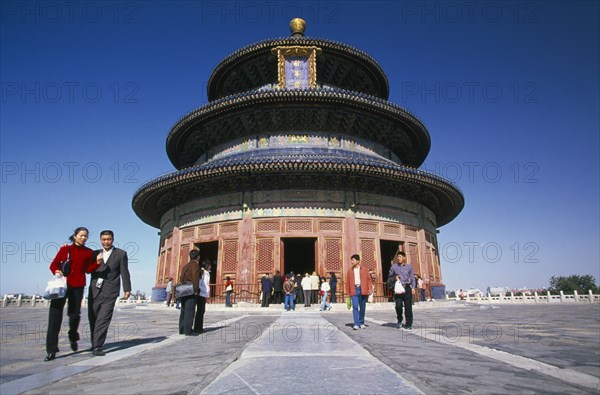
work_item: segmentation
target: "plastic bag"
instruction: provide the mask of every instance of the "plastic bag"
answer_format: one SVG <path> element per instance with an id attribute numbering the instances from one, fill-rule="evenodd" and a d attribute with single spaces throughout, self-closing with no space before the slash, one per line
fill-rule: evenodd
<path id="1" fill-rule="evenodd" d="M 48 282 L 47 287 L 43 296 L 43 298 L 51 300 L 65 297 L 66 293 L 67 287 L 66 279 L 62 275 L 56 274 L 53 279 Z"/>
<path id="2" fill-rule="evenodd" d="M 350 297 L 346 297 L 346 300 L 345 300 L 348 311 L 349 310 L 351 309 L 351 299 Z"/>
<path id="3" fill-rule="evenodd" d="M 405 289 L 400 281 L 396 281 L 394 289 L 394 293 L 397 294 L 403 294 L 406 292 Z"/>

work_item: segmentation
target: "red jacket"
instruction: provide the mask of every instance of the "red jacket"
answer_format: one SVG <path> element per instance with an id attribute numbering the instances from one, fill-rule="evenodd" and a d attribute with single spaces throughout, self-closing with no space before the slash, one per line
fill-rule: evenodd
<path id="1" fill-rule="evenodd" d="M 361 295 L 368 296 L 372 291 L 373 286 L 371 277 L 367 268 L 360 264 L 360 275 Z M 346 278 L 345 289 L 347 295 L 356 296 L 354 272 L 354 268 L 350 267 L 346 274 Z"/>
<path id="2" fill-rule="evenodd" d="M 61 247 L 50 265 L 50 271 L 54 274 L 56 270 L 60 270 L 59 263 L 66 260 L 67 256 L 67 250 L 70 250 L 71 271 L 69 276 L 66 277 L 68 287 L 84 287 L 86 283 L 85 273 L 89 273 L 97 268 L 97 264 L 93 258 L 93 251 L 85 246 L 78 246 L 74 244 L 67 246 Z"/>

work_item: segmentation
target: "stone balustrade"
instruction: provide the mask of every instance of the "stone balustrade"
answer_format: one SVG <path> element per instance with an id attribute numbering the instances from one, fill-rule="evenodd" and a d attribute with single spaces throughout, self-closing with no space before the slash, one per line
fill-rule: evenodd
<path id="1" fill-rule="evenodd" d="M 23 295 L 18 295 L 17 297 L 9 298 L 9 296 L 5 294 L 2 299 L 1 307 L 13 306 L 20 307 L 24 307 L 28 306 L 33 307 L 41 305 L 47 307 L 50 305 L 50 301 L 46 299 L 40 298 L 39 296 L 27 297 L 23 297 Z M 150 300 L 142 300 L 130 298 L 129 300 L 121 299 L 117 299 L 116 304 L 118 306 L 137 305 L 137 306 L 150 304 Z M 87 307 L 87 298 L 82 299 L 82 307 Z"/>
<path id="2" fill-rule="evenodd" d="M 525 295 L 515 296 L 513 292 L 504 296 L 491 296 L 489 293 L 485 296 L 470 297 L 467 295 L 461 300 L 465 301 L 479 303 L 560 303 L 564 302 L 569 303 L 583 302 L 588 303 L 600 302 L 600 294 L 593 294 L 591 290 L 586 294 L 579 295 L 575 290 L 573 294 L 565 294 L 561 290 L 559 295 L 553 294 L 546 292 L 546 294 L 539 294 L 535 291 L 533 295 Z M 453 298 L 447 297 L 447 300 L 460 300 L 460 297 Z"/>
<path id="3" fill-rule="evenodd" d="M 593 294 L 591 290 L 586 294 L 579 295 L 576 291 L 572 294 L 565 294 L 561 291 L 558 295 L 548 293 L 544 294 L 539 294 L 535 291 L 533 295 L 527 295 L 515 296 L 512 292 L 508 295 L 502 296 L 491 296 L 488 292 L 487 296 L 481 296 L 473 297 L 465 296 L 463 301 L 474 303 L 495 303 L 513 303 L 517 304 L 536 303 L 600 303 L 600 294 Z M 49 300 L 34 296 L 30 298 L 25 298 L 21 295 L 10 299 L 7 295 L 3 295 L 1 307 L 13 306 L 20 307 L 33 307 L 42 305 L 46 307 L 50 304 Z M 129 300 L 119 299 L 116 301 L 116 305 L 121 307 L 132 306 L 147 306 L 152 302 L 148 299 L 144 300 L 130 298 Z M 451 301 L 457 301 L 461 298 L 447 297 L 446 300 Z M 82 307 L 87 307 L 87 297 L 82 300 Z"/>

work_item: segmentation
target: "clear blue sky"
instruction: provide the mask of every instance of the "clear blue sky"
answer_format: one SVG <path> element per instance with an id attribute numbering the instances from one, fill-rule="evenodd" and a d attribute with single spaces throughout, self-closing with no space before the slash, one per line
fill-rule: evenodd
<path id="1" fill-rule="evenodd" d="M 443 277 L 448 289 L 491 286 L 544 287 L 552 275 L 591 274 L 600 280 L 599 233 L 599 175 L 600 7 L 597 1 L 374 2 L 359 1 L 281 2 L 156 1 L 42 2 L 1 1 L 1 241 L 2 247 L 0 293 L 43 291 L 49 278 L 48 263 L 76 226 L 87 226 L 91 229 L 90 247 L 98 247 L 100 229 L 114 229 L 117 244 L 129 251 L 133 288 L 148 293 L 153 285 L 159 238 L 155 229 L 143 224 L 131 210 L 132 193 L 145 181 L 173 170 L 165 151 L 165 140 L 171 126 L 185 113 L 206 103 L 206 83 L 213 68 L 227 55 L 241 47 L 260 40 L 289 35 L 288 22 L 297 15 L 307 20 L 307 36 L 339 40 L 371 54 L 381 65 L 389 77 L 391 101 L 409 109 L 423 121 L 431 134 L 432 148 L 423 169 L 435 171 L 455 182 L 463 190 L 467 204 L 459 217 L 439 230 Z"/>

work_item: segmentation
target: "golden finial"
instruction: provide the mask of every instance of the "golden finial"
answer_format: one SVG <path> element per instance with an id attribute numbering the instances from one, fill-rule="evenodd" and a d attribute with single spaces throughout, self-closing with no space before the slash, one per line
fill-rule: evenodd
<path id="1" fill-rule="evenodd" d="M 290 30 L 292 34 L 292 36 L 304 36 L 304 34 L 306 27 L 306 21 L 300 18 L 295 18 L 291 20 L 290 25 Z"/>

